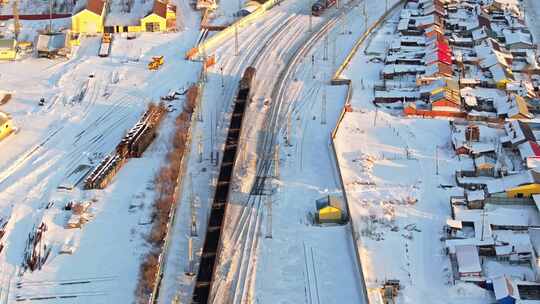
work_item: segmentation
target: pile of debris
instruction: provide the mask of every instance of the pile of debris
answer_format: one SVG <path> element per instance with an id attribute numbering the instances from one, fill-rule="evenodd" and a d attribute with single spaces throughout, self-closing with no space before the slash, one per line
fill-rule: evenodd
<path id="1" fill-rule="evenodd" d="M 89 202 L 69 202 L 64 209 L 68 211 L 71 211 L 71 215 L 68 220 L 65 227 L 67 229 L 80 228 L 90 220 L 92 216 L 88 211 L 90 204 Z"/>
<path id="2" fill-rule="evenodd" d="M 44 235 L 48 228 L 46 224 L 42 222 L 41 224 L 30 233 L 26 245 L 23 263 L 22 266 L 24 270 L 30 269 L 32 271 L 39 269 L 43 266 L 49 256 L 51 251 L 51 247 L 47 245 L 44 239 Z"/>

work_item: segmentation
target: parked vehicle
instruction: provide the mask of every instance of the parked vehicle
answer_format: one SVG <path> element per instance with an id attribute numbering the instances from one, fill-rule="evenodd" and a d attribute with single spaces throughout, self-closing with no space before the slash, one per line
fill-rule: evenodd
<path id="1" fill-rule="evenodd" d="M 148 69 L 151 70 L 157 70 L 160 66 L 164 64 L 164 56 L 154 56 L 153 55 L 152 60 L 148 65 Z"/>
<path id="2" fill-rule="evenodd" d="M 331 7 L 336 4 L 336 0 L 319 0 L 313 4 L 312 7 L 312 15 L 315 16 L 320 16 L 326 9 Z"/>
<path id="3" fill-rule="evenodd" d="M 104 33 L 102 39 L 100 48 L 99 52 L 99 56 L 102 57 L 108 57 L 110 53 L 112 44 L 112 35 L 109 33 Z"/>

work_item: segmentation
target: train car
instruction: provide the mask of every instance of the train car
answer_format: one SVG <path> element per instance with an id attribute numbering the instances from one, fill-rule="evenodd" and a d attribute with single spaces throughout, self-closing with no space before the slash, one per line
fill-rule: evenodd
<path id="1" fill-rule="evenodd" d="M 336 0 L 319 0 L 313 4 L 312 7 L 312 15 L 315 16 L 320 16 L 326 9 L 331 7 L 336 4 Z"/>
<path id="2" fill-rule="evenodd" d="M 253 79 L 255 76 L 256 70 L 254 67 L 250 66 L 245 71 L 241 80 L 240 79 L 239 89 L 237 97 L 237 100 L 243 100 L 247 101 Z"/>

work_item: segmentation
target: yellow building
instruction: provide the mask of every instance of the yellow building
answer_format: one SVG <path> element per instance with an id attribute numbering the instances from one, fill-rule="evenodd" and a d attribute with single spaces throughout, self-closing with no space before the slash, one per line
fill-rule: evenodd
<path id="1" fill-rule="evenodd" d="M 528 108 L 527 103 L 524 98 L 518 95 L 512 94 L 511 95 L 511 100 L 514 104 L 513 110 L 509 112 L 508 115 L 509 118 L 518 119 L 530 119 L 534 118 L 534 115 L 530 113 L 529 109 Z"/>
<path id="2" fill-rule="evenodd" d="M 148 32 L 157 32 L 172 31 L 176 29 L 176 6 L 172 4 L 168 4 L 160 1 L 159 0 L 155 0 L 152 11 L 147 15 L 141 19 L 141 30 Z"/>
<path id="3" fill-rule="evenodd" d="M 532 195 L 536 194 L 540 194 L 540 184 L 536 183 L 531 183 L 533 184 L 524 185 L 512 188 L 506 190 L 507 197 L 512 198 L 532 197 Z"/>
<path id="4" fill-rule="evenodd" d="M 9 117 L 6 113 L 2 112 L 0 112 L 0 140 L 6 137 L 13 132 L 13 128 L 11 119 Z"/>
<path id="5" fill-rule="evenodd" d="M 0 60 L 15 60 L 16 58 L 16 49 L 17 43 L 15 39 L 0 39 Z"/>
<path id="6" fill-rule="evenodd" d="M 102 0 L 87 0 L 87 4 L 85 8 L 73 15 L 71 19 L 72 23 L 72 32 L 76 33 L 87 34 L 94 34 L 103 32 L 106 10 L 106 2 Z"/>
<path id="7" fill-rule="evenodd" d="M 316 221 L 319 223 L 336 223 L 340 224 L 345 222 L 347 219 L 347 215 L 345 203 L 341 197 L 331 195 L 320 199 L 316 201 L 317 208 Z"/>

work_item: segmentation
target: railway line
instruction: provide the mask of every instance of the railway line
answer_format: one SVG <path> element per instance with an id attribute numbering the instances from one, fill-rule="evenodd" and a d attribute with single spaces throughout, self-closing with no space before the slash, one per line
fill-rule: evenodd
<path id="1" fill-rule="evenodd" d="M 315 46 L 343 17 L 347 11 L 347 6 L 334 12 L 316 27 L 310 35 L 301 35 L 308 30 L 305 21 L 301 27 L 297 25 L 305 20 L 298 15 L 290 16 L 272 33 L 270 39 L 264 43 L 265 47 L 257 52 L 252 48 L 248 48 L 248 54 L 243 54 L 242 64 L 251 61 L 253 66 L 257 68 L 260 75 L 277 74 L 279 77 L 263 77 L 262 81 L 258 79 L 253 88 L 254 96 L 270 94 L 271 102 L 262 128 L 267 131 L 258 140 L 257 152 L 259 156 L 257 160 L 257 175 L 249 197 L 227 239 L 227 245 L 221 248 L 221 256 L 233 257 L 218 262 L 228 264 L 231 271 L 222 273 L 219 278 L 213 277 L 213 290 L 209 296 L 210 303 L 218 302 L 224 299 L 229 303 L 244 303 L 253 301 L 252 291 L 254 283 L 253 276 L 256 264 L 255 257 L 262 225 L 264 200 L 261 191 L 264 187 L 272 166 L 272 159 L 277 138 L 283 129 L 283 124 L 278 124 L 279 120 L 287 116 L 287 112 L 292 110 L 291 105 L 284 106 L 286 86 L 291 82 L 295 71 L 306 56 Z M 273 69 L 269 66 L 269 62 L 282 62 L 279 66 Z M 235 61 L 225 59 L 224 66 L 227 67 Z M 251 44 L 258 40 L 253 38 Z M 273 88 L 268 92 L 264 91 L 269 88 Z"/>
<path id="2" fill-rule="evenodd" d="M 294 74 L 307 55 L 342 18 L 346 12 L 342 9 L 336 13 L 324 24 L 305 40 L 299 43 L 300 47 L 295 51 L 293 56 L 284 64 L 285 68 L 279 74 L 271 92 L 271 104 L 262 127 L 265 131 L 259 141 L 257 148 L 258 159 L 256 164 L 257 172 L 245 207 L 242 211 L 231 238 L 233 248 L 238 252 L 238 248 L 242 248 L 239 265 L 243 265 L 230 287 L 235 291 L 231 303 L 248 303 L 252 301 L 253 275 L 255 271 L 256 262 L 253 256 L 256 252 L 260 234 L 263 209 L 268 194 L 272 190 L 266 189 L 268 180 L 273 168 L 275 151 L 278 137 L 287 125 L 279 122 L 286 121 L 289 111 L 293 110 L 295 105 L 290 103 L 286 104 L 287 98 L 287 86 L 292 82 Z"/>

